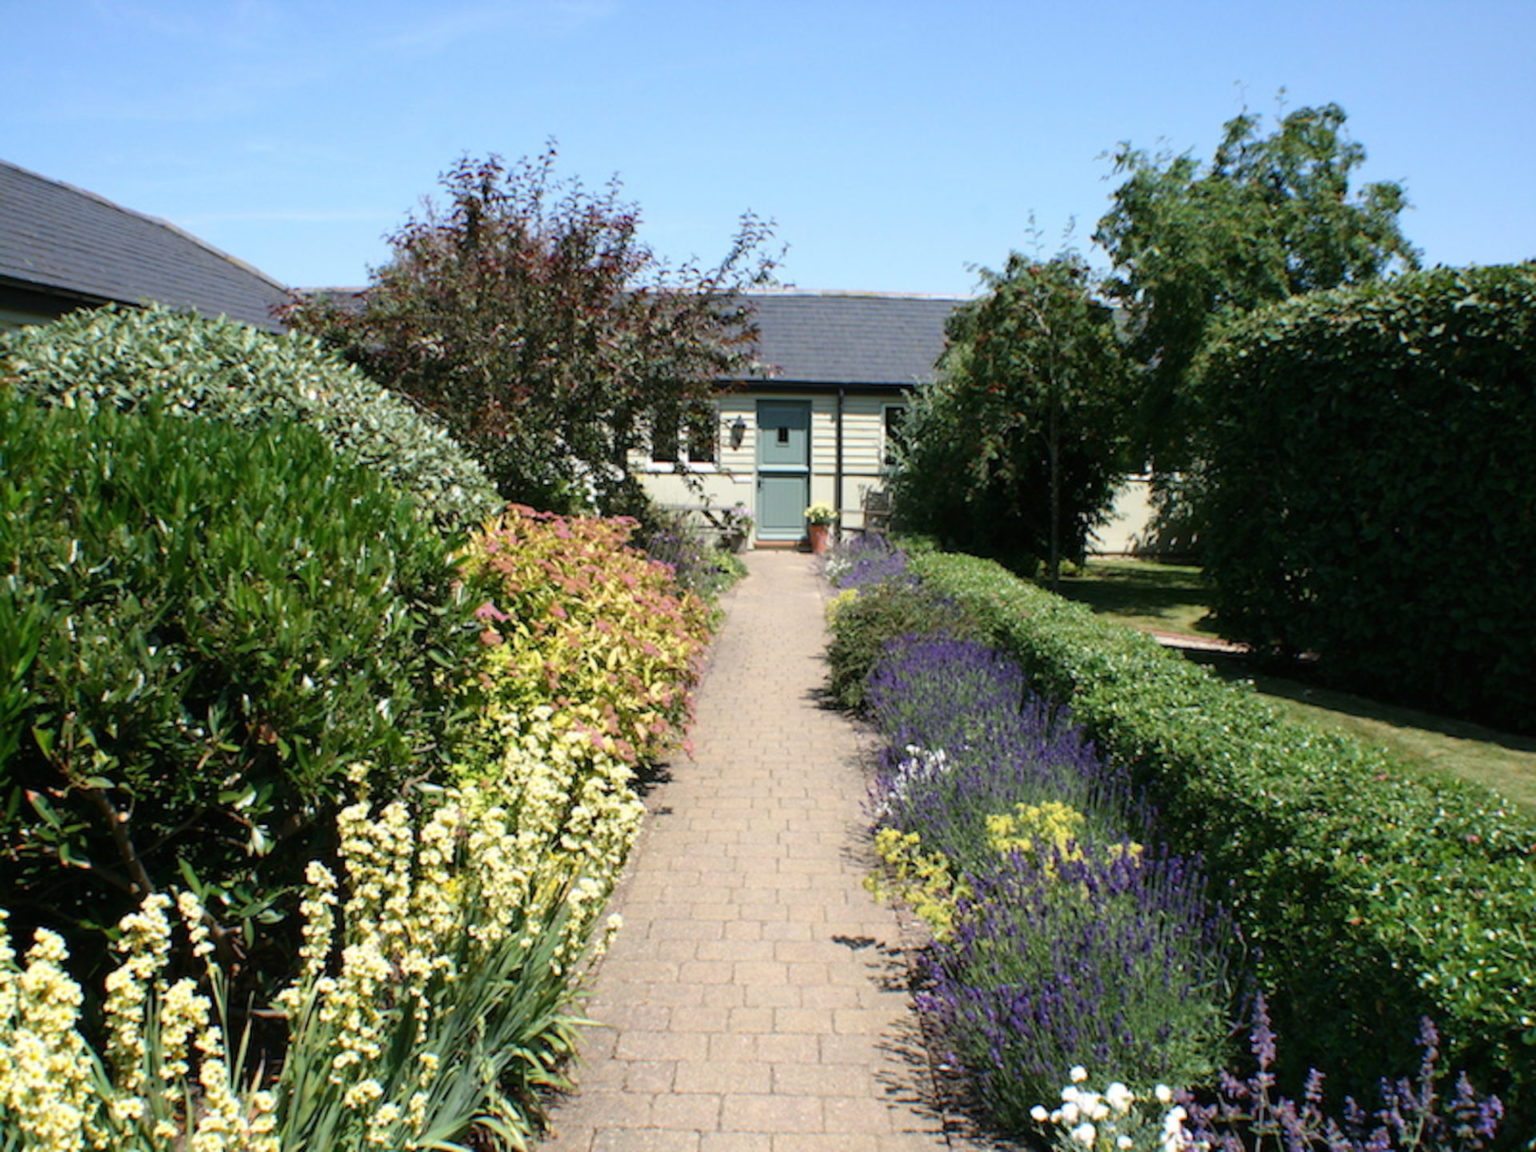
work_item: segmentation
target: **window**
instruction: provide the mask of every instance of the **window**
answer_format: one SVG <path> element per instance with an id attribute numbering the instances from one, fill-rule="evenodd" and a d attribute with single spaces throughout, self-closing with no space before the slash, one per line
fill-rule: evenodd
<path id="1" fill-rule="evenodd" d="M 689 462 L 695 464 L 716 462 L 719 426 L 718 410 L 711 404 L 698 404 L 690 411 L 686 429 L 687 435 L 686 448 Z"/>
<path id="2" fill-rule="evenodd" d="M 897 463 L 900 449 L 904 448 L 906 443 L 903 432 L 907 411 L 906 405 L 891 404 L 884 406 L 883 421 L 883 464 L 887 467 L 894 467 Z"/>
<path id="3" fill-rule="evenodd" d="M 651 460 L 656 463 L 677 463 L 679 452 L 679 414 L 676 407 L 668 406 L 659 408 L 653 411 L 650 422 L 651 442 Z"/>
<path id="4" fill-rule="evenodd" d="M 714 464 L 717 457 L 719 417 L 715 405 L 707 403 L 697 403 L 682 411 L 676 406 L 664 406 L 653 411 L 651 418 L 651 460 L 657 464 Z"/>

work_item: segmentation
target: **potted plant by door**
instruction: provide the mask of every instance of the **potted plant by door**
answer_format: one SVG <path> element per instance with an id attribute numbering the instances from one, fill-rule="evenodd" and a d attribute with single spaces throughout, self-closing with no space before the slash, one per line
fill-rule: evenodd
<path id="1" fill-rule="evenodd" d="M 744 552 L 754 524 L 754 518 L 748 513 L 744 504 L 738 503 L 720 513 L 721 546 L 728 551 L 737 553 Z"/>
<path id="2" fill-rule="evenodd" d="M 808 527 L 808 535 L 812 553 L 820 555 L 828 550 L 831 528 L 837 517 L 836 511 L 829 505 L 823 502 L 817 502 L 809 506 L 804 512 Z"/>

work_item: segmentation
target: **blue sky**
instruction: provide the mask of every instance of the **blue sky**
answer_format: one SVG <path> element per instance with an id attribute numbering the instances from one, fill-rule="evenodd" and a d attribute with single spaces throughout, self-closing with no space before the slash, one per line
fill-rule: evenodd
<path id="1" fill-rule="evenodd" d="M 562 172 L 597 188 L 615 174 L 644 215 L 643 237 L 669 261 L 718 259 L 744 209 L 772 219 L 788 251 L 780 276 L 802 289 L 969 294 L 979 266 L 1000 267 L 1011 249 L 1049 253 L 1068 241 L 1085 251 L 1114 186 L 1107 154 L 1121 141 L 1208 156 L 1223 123 L 1244 108 L 1272 114 L 1281 88 L 1288 106 L 1338 102 L 1368 154 L 1362 178 L 1403 180 L 1413 206 L 1403 226 L 1430 264 L 1503 263 L 1536 256 L 1536 0 L 1242 0 L 1074 3 L 1066 0 L 391 0 L 0 0 L 0 157 L 174 223 L 293 286 L 358 284 L 389 255 L 385 236 L 404 222 L 459 155 L 532 156 L 556 138 Z"/>

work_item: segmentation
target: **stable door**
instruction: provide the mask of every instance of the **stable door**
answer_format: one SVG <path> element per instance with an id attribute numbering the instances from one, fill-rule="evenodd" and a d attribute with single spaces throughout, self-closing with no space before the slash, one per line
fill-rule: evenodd
<path id="1" fill-rule="evenodd" d="M 759 400 L 757 406 L 757 539 L 765 541 L 799 541 L 805 534 L 804 512 L 809 503 L 810 485 L 811 422 L 809 401 Z"/>

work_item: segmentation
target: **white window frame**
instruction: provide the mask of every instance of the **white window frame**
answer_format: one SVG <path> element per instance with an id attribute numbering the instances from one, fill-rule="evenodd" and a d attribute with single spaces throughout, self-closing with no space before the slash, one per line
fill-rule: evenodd
<path id="1" fill-rule="evenodd" d="M 713 433 L 714 459 L 694 461 L 689 454 L 689 430 L 686 414 L 680 415 L 678 431 L 677 457 L 675 461 L 654 459 L 654 447 L 648 442 L 645 449 L 644 471 L 649 474 L 660 474 L 675 473 L 680 469 L 689 473 L 707 474 L 719 471 L 719 460 L 722 450 L 722 436 L 721 411 L 718 402 L 711 401 L 706 403 Z"/>

